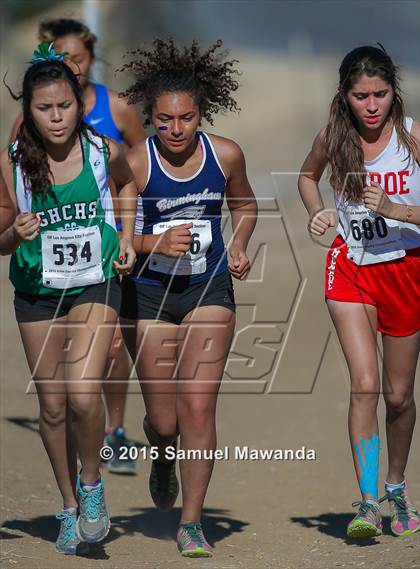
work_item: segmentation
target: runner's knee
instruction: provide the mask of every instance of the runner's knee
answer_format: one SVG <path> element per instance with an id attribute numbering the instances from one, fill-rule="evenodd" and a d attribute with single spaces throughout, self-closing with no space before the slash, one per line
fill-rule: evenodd
<path id="1" fill-rule="evenodd" d="M 65 401 L 62 405 L 58 404 L 53 406 L 49 405 L 48 406 L 42 405 L 40 409 L 40 422 L 49 427 L 50 428 L 57 428 L 61 426 L 65 423 L 66 419 L 66 406 Z"/>
<path id="2" fill-rule="evenodd" d="M 91 418 L 100 416 L 104 413 L 104 409 L 102 400 L 100 394 L 70 394 L 68 397 L 70 407 L 76 416 L 83 417 L 91 417 Z"/>
<path id="3" fill-rule="evenodd" d="M 213 401 L 205 401 L 195 398 L 187 397 L 180 395 L 178 403 L 178 414 L 180 423 L 188 426 L 188 428 L 194 429 L 194 433 L 199 434 L 208 430 L 209 425 L 214 424 L 215 416 L 215 406 Z"/>
<path id="4" fill-rule="evenodd" d="M 387 412 L 395 415 L 399 415 L 403 413 L 413 405 L 414 401 L 413 395 L 412 393 L 396 392 L 391 393 L 384 393 L 384 398 L 386 406 Z"/>
<path id="5" fill-rule="evenodd" d="M 377 405 L 379 398 L 380 386 L 377 378 L 371 374 L 367 374 L 365 375 L 361 375 L 357 377 L 352 377 L 351 396 L 351 405 L 357 405 L 368 406 Z"/>
<path id="6" fill-rule="evenodd" d="M 178 436 L 177 428 L 176 415 L 172 418 L 164 417 L 157 416 L 151 413 L 144 420 L 143 427 L 144 425 L 144 430 L 147 436 L 150 435 L 154 438 L 159 439 L 163 442 L 167 441 L 171 442 Z"/>

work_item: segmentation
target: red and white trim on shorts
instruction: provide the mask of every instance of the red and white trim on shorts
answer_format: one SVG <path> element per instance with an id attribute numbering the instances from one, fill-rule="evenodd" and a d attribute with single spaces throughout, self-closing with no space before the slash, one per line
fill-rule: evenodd
<path id="1" fill-rule="evenodd" d="M 383 333 L 395 336 L 410 336 L 420 329 L 420 248 L 408 250 L 405 257 L 391 261 L 362 266 L 357 265 L 347 257 L 347 247 L 342 237 L 337 235 L 327 255 L 325 273 L 325 298 L 330 300 L 359 303 L 372 305 L 377 309 L 378 323 L 377 330 Z"/>

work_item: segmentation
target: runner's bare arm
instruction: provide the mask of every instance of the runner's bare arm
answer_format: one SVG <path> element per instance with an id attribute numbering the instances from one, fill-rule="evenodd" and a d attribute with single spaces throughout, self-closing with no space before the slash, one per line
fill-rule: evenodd
<path id="1" fill-rule="evenodd" d="M 36 236 L 40 221 L 35 215 L 28 212 L 21 212 L 17 213 L 17 206 L 13 183 L 13 171 L 10 163 L 7 149 L 0 154 L 1 180 L 0 184 L 1 200 L 5 203 L 10 202 L 11 212 L 11 217 L 9 226 L 0 234 L 0 254 L 5 255 L 12 254 L 20 244 L 22 240 L 33 240 Z"/>
<path id="2" fill-rule="evenodd" d="M 7 187 L 6 182 L 3 175 L 3 169 L 0 162 L 0 234 L 13 224 L 16 214 L 16 207 L 12 200 Z"/>
<path id="3" fill-rule="evenodd" d="M 16 139 L 17 133 L 21 124 L 22 124 L 23 118 L 23 113 L 19 113 L 19 115 L 18 116 L 14 122 L 9 138 L 9 143 L 13 143 Z"/>
<path id="4" fill-rule="evenodd" d="M 303 202 L 310 216 L 316 212 L 324 208 L 321 196 L 319 191 L 318 184 L 327 165 L 327 161 L 324 142 L 325 131 L 324 129 L 319 132 L 314 141 L 311 150 L 302 165 L 298 181 L 298 188 Z"/>
<path id="5" fill-rule="evenodd" d="M 230 144 L 224 143 L 225 151 L 222 157 L 222 162 L 225 167 L 225 171 L 229 173 L 228 181 L 226 191 L 226 197 L 232 220 L 232 227 L 234 235 L 233 242 L 242 246 L 245 250 L 255 227 L 257 219 L 257 203 L 254 194 L 247 177 L 245 158 L 242 151 L 238 145 L 232 141 L 229 141 Z"/>
<path id="6" fill-rule="evenodd" d="M 141 112 L 136 105 L 128 105 L 125 99 L 119 97 L 117 92 L 109 90 L 111 110 L 113 117 L 118 128 L 122 133 L 123 140 L 130 148 L 146 139 L 146 133 L 142 124 L 141 116 Z"/>
<path id="7" fill-rule="evenodd" d="M 210 136 L 219 158 L 227 180 L 226 193 L 227 204 L 230 210 L 233 236 L 229 249 L 230 258 L 229 270 L 234 277 L 242 280 L 250 270 L 250 263 L 246 253 L 247 246 L 256 224 L 257 218 L 257 203 L 254 194 L 247 177 L 245 159 L 241 149 L 234 141 L 218 136 Z"/>
<path id="8" fill-rule="evenodd" d="M 324 206 L 318 185 L 319 180 L 320 180 L 328 162 L 325 149 L 325 129 L 322 129 L 315 138 L 311 150 L 307 156 L 302 166 L 298 181 L 298 186 L 299 192 L 305 207 L 309 214 L 308 231 L 313 234 L 318 236 L 323 235 L 328 228 L 334 226 L 336 221 L 334 213 L 330 211 L 324 211 Z"/>
<path id="9" fill-rule="evenodd" d="M 119 211 L 122 223 L 122 229 L 120 243 L 120 264 L 114 262 L 114 265 L 120 270 L 130 270 L 134 264 L 135 258 L 135 253 L 133 247 L 134 224 L 137 206 L 137 188 L 133 173 L 129 165 L 122 147 L 112 140 L 108 139 L 110 153 L 109 158 L 109 172 L 116 185 L 120 190 L 118 194 Z"/>

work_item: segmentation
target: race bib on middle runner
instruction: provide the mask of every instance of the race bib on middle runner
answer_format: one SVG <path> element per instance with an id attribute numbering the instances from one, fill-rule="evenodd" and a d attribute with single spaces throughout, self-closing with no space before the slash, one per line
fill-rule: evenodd
<path id="1" fill-rule="evenodd" d="M 343 203 L 337 206 L 337 207 L 348 250 L 347 257 L 352 261 L 358 265 L 368 265 L 397 259 L 406 255 L 401 238 L 399 224 L 397 220 L 387 219 L 367 208 L 361 204 Z"/>
<path id="2" fill-rule="evenodd" d="M 189 220 L 176 219 L 158 223 L 153 226 L 153 235 L 160 234 L 177 225 L 192 223 L 194 225 L 190 229 L 192 239 L 189 250 L 184 257 L 172 257 L 160 254 L 151 254 L 149 262 L 149 269 L 166 274 L 187 275 L 201 274 L 205 272 L 207 267 L 206 254 L 212 242 L 212 237 L 211 224 L 210 220 L 201 220 L 197 219 Z"/>
<path id="3" fill-rule="evenodd" d="M 104 275 L 102 265 L 101 234 L 98 226 L 66 230 L 48 231 L 41 233 L 42 247 L 43 279 L 43 285 L 48 288 L 63 289 L 86 286 L 104 282 Z"/>

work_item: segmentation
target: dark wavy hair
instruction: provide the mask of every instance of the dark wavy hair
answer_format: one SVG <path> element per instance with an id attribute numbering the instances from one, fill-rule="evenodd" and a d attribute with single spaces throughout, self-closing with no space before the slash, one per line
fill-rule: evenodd
<path id="1" fill-rule="evenodd" d="M 97 36 L 84 24 L 80 21 L 68 18 L 60 18 L 56 19 L 46 20 L 40 23 L 38 31 L 39 40 L 42 42 L 46 42 L 50 43 L 60 38 L 70 35 L 74 35 L 81 40 L 93 59 L 95 58 L 94 46 L 97 40 Z"/>
<path id="2" fill-rule="evenodd" d="M 358 47 L 347 54 L 342 61 L 339 71 L 339 84 L 337 92 L 331 104 L 329 118 L 325 133 L 326 150 L 329 163 L 330 177 L 330 183 L 334 190 L 342 194 L 347 199 L 357 202 L 361 200 L 366 175 L 363 152 L 355 118 L 350 108 L 347 98 L 347 93 L 364 73 L 369 77 L 378 76 L 392 87 L 394 93 L 394 97 L 390 113 L 393 125 L 396 130 L 399 145 L 407 149 L 407 160 L 416 153 L 416 144 L 414 139 L 406 129 L 404 123 L 405 112 L 399 84 L 398 68 L 394 64 L 392 60 L 381 44 L 377 44 L 381 47 L 367 46 Z"/>
<path id="3" fill-rule="evenodd" d="M 17 133 L 16 143 L 10 149 L 9 154 L 12 163 L 21 167 L 26 190 L 31 190 L 33 194 L 40 194 L 44 196 L 51 192 L 51 185 L 52 173 L 49 167 L 47 154 L 43 140 L 34 122 L 30 108 L 34 88 L 43 83 L 54 81 L 65 80 L 70 86 L 76 99 L 78 110 L 76 130 L 80 133 L 84 132 L 88 127 L 83 120 L 84 110 L 81 87 L 77 78 L 71 70 L 65 63 L 57 61 L 44 61 L 30 65 L 25 74 L 23 81 L 22 92 L 17 96 L 9 89 L 12 96 L 15 100 L 22 99 L 23 120 Z"/>
<path id="4" fill-rule="evenodd" d="M 239 84 L 235 77 L 240 73 L 233 67 L 239 61 L 235 60 L 225 61 L 226 52 L 215 54 L 222 45 L 221 39 L 207 49 L 203 51 L 195 40 L 190 47 L 176 48 L 173 38 L 166 41 L 159 39 L 155 39 L 150 50 L 140 49 L 130 51 L 126 54 L 137 55 L 135 60 L 124 65 L 119 71 L 129 71 L 134 74 L 136 82 L 119 96 L 127 98 L 128 104 L 141 103 L 146 120 L 145 125 L 149 125 L 154 103 L 161 94 L 169 92 L 188 92 L 194 97 L 199 107 L 200 113 L 209 123 L 213 124 L 212 116 L 220 111 L 240 111 L 237 102 L 230 94 L 238 89 Z"/>

